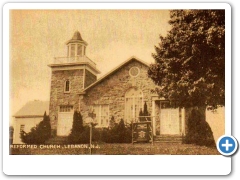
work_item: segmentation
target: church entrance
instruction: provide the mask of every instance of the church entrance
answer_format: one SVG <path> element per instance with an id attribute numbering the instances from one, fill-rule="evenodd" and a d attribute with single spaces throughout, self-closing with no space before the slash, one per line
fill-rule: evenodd
<path id="1" fill-rule="evenodd" d="M 57 132 L 57 136 L 68 136 L 70 133 L 72 128 L 73 118 L 73 106 L 60 106 L 58 116 Z"/>
<path id="2" fill-rule="evenodd" d="M 177 107 L 176 103 L 171 103 L 168 101 L 161 101 L 160 104 L 160 134 L 163 135 L 179 135 L 180 133 L 180 124 L 179 111 L 179 107 Z"/>

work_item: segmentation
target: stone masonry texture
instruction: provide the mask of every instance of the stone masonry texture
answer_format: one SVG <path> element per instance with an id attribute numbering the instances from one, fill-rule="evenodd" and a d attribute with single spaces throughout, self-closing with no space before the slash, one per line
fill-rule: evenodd
<path id="1" fill-rule="evenodd" d="M 58 113 L 58 109 L 60 105 L 72 105 L 75 110 L 79 109 L 78 108 L 78 97 L 77 93 L 79 93 L 83 88 L 83 71 L 84 70 L 81 69 L 77 70 L 64 70 L 52 71 L 51 83 L 50 100 L 50 107 L 49 112 L 51 123 L 51 128 L 55 130 L 56 130 L 57 126 Z M 70 92 L 65 94 L 64 89 L 64 85 L 66 80 L 70 80 Z"/>
<path id="2" fill-rule="evenodd" d="M 73 106 L 74 110 L 79 110 L 79 107 L 84 121 L 88 116 L 91 111 L 92 113 L 92 105 L 109 105 L 109 121 L 113 115 L 116 122 L 119 122 L 123 118 L 126 122 L 125 115 L 125 95 L 128 90 L 132 88 L 135 88 L 143 92 L 143 99 L 147 104 L 149 114 L 151 115 L 152 111 L 152 96 L 154 95 L 151 90 L 154 90 L 156 86 L 153 81 L 147 76 L 148 66 L 134 59 L 132 59 L 121 67 L 85 91 L 85 93 L 82 98 L 79 99 L 79 93 L 83 91 L 83 89 L 89 86 L 96 81 L 96 75 L 93 75 L 92 73 L 85 69 L 85 73 L 83 69 L 73 70 L 64 70 L 52 71 L 51 85 L 50 98 L 50 108 L 49 110 L 52 130 L 57 130 L 58 111 L 59 105 L 69 105 Z M 155 103 L 155 116 L 157 116 L 156 121 L 156 135 L 160 135 L 160 113 L 160 102 L 158 99 Z M 133 67 L 138 67 L 140 70 L 140 74 L 136 77 L 130 77 L 129 70 Z M 64 92 L 64 85 L 66 80 L 70 80 L 70 92 L 68 93 Z M 186 122 L 189 113 L 187 108 L 186 113 Z M 84 73 L 85 77 L 83 79 Z"/>
<path id="3" fill-rule="evenodd" d="M 88 115 L 91 110 L 92 105 L 99 104 L 109 104 L 109 113 L 110 113 L 109 117 L 110 119 L 113 115 L 116 122 L 117 122 L 121 119 L 124 119 L 125 109 L 125 94 L 130 88 L 134 87 L 143 91 L 143 99 L 147 104 L 149 113 L 151 114 L 151 90 L 155 88 L 155 85 L 152 80 L 148 78 L 147 73 L 148 67 L 136 60 L 133 60 L 123 66 L 112 74 L 108 76 L 94 86 L 87 90 L 86 94 L 80 103 L 81 108 L 80 109 L 82 115 L 84 120 Z M 128 74 L 131 67 L 138 67 L 140 70 L 140 74 L 136 77 L 132 77 Z"/>
<path id="4" fill-rule="evenodd" d="M 98 78 L 86 69 L 85 72 L 85 78 L 84 87 L 86 88 L 96 81 L 97 79 Z"/>

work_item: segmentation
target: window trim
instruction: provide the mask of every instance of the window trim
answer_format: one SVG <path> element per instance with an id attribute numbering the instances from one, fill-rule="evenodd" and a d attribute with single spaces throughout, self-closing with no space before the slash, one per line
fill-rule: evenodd
<path id="1" fill-rule="evenodd" d="M 59 105 L 58 110 L 59 113 L 73 113 L 73 105 Z M 61 111 L 61 107 L 70 107 L 70 111 Z"/>
<path id="2" fill-rule="evenodd" d="M 86 45 L 82 43 L 70 43 L 69 45 L 68 43 L 68 49 L 67 47 L 68 51 L 68 54 L 67 52 L 68 57 L 72 58 L 77 57 L 81 57 L 85 56 L 86 52 Z M 81 51 L 79 52 L 81 52 L 78 56 L 78 46 L 80 46 Z M 73 50 L 75 51 L 72 51 Z"/>
<path id="3" fill-rule="evenodd" d="M 142 105 L 138 107 L 140 107 L 143 111 L 144 105 L 144 98 L 143 91 L 141 89 L 137 89 L 140 90 L 142 95 L 141 96 L 137 95 L 139 96 L 131 96 L 126 94 L 132 89 L 136 90 L 137 91 L 135 88 L 131 88 L 129 89 L 125 92 L 125 97 L 124 95 L 125 99 L 125 103 L 124 105 L 125 109 L 124 118 L 127 123 L 131 123 L 131 119 L 129 122 L 128 118 L 127 111 L 127 106 L 126 102 L 127 103 L 126 99 L 129 98 L 129 99 L 133 99 L 133 105 L 135 106 L 136 104 L 136 98 L 142 98 Z M 136 112 L 135 113 L 135 108 L 134 108 L 132 112 L 131 112 L 133 116 L 135 116 Z M 135 118 L 136 118 L 136 117 L 132 117 Z"/>
<path id="4" fill-rule="evenodd" d="M 135 77 L 139 76 L 140 72 L 140 69 L 136 66 L 134 66 L 129 69 L 129 74 L 130 76 L 135 78 Z M 135 76 L 131 74 L 131 70 L 134 68 L 136 68 L 138 71 L 137 75 L 135 75 Z"/>
<path id="5" fill-rule="evenodd" d="M 92 110 L 94 109 L 94 106 L 98 106 L 99 110 L 99 116 L 96 116 L 96 124 L 97 122 L 96 128 L 104 128 L 109 127 L 109 123 L 110 119 L 109 116 L 110 118 L 110 112 L 109 114 L 110 111 L 109 104 L 96 104 L 91 106 Z M 102 106 L 107 106 L 108 112 L 108 118 L 107 116 L 108 121 L 107 125 L 100 125 L 101 123 L 100 124 L 101 120 Z"/>

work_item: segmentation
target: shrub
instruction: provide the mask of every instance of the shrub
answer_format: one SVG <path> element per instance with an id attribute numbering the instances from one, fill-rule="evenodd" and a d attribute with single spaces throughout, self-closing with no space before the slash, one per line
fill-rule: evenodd
<path id="1" fill-rule="evenodd" d="M 80 112 L 74 111 L 73 120 L 73 122 L 71 132 L 68 137 L 68 142 L 71 143 L 81 143 L 81 139 L 82 140 L 84 141 L 81 136 L 85 136 L 82 134 L 84 133 L 84 129 L 82 117 Z"/>
<path id="2" fill-rule="evenodd" d="M 140 110 L 139 115 L 139 120 L 140 122 L 145 121 L 151 121 L 151 118 L 150 117 L 146 117 L 146 116 L 150 116 L 150 114 L 149 114 L 146 102 L 144 103 L 144 107 L 143 112 L 141 108 Z"/>
<path id="3" fill-rule="evenodd" d="M 51 129 L 50 120 L 49 116 L 46 115 L 46 111 L 44 114 L 43 120 L 40 123 L 36 125 L 37 126 L 30 129 L 32 130 L 28 133 L 27 133 L 23 131 L 20 133 L 21 141 L 27 144 L 42 144 L 51 137 Z"/>
<path id="4" fill-rule="evenodd" d="M 125 125 L 125 124 L 122 118 L 119 123 L 115 123 L 115 121 L 113 115 L 110 121 L 110 127 L 108 128 L 95 128 L 95 125 L 93 125 L 92 130 L 92 142 L 97 142 L 116 143 L 130 143 L 132 140 L 132 135 L 131 126 Z M 83 126 L 82 123 L 82 116 L 80 116 L 75 113 L 74 118 L 73 127 L 71 133 L 68 138 L 68 143 L 72 143 L 76 144 L 81 143 L 90 143 L 90 127 L 88 126 Z M 81 120 L 79 119 L 77 118 L 81 118 Z"/>
<path id="5" fill-rule="evenodd" d="M 103 137 L 104 137 L 103 141 L 107 143 L 130 143 L 132 138 L 131 126 L 126 126 L 123 120 L 122 118 L 118 124 L 117 124 L 112 128 L 102 132 L 105 133 Z"/>
<path id="6" fill-rule="evenodd" d="M 205 120 L 205 119 L 202 114 L 198 110 L 194 109 L 191 112 L 191 113 L 188 120 L 188 131 L 184 140 L 184 143 L 189 144 L 194 144 L 204 146 L 215 146 L 215 142 L 213 137 L 213 133 L 209 125 Z"/>
<path id="7" fill-rule="evenodd" d="M 110 121 L 109 124 L 109 128 L 111 129 L 116 125 L 115 121 L 114 116 L 112 116 Z"/>

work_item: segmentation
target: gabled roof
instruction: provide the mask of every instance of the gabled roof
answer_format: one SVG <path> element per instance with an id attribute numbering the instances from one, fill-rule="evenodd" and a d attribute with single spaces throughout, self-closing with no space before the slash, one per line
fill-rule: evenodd
<path id="1" fill-rule="evenodd" d="M 86 91 L 90 89 L 102 81 L 106 78 L 114 73 L 122 67 L 127 64 L 131 62 L 131 61 L 135 61 L 139 62 L 144 65 L 148 67 L 149 67 L 149 64 L 145 62 L 134 56 L 131 57 L 125 61 L 109 72 L 100 78 L 95 82 L 83 90 L 80 94 L 85 94 L 85 90 Z"/>
<path id="2" fill-rule="evenodd" d="M 49 101 L 45 101 L 33 100 L 35 101 L 31 101 L 25 104 L 14 116 L 15 117 L 36 117 L 34 116 L 38 117 L 43 116 L 45 111 L 46 111 L 47 115 L 49 114 Z"/>

